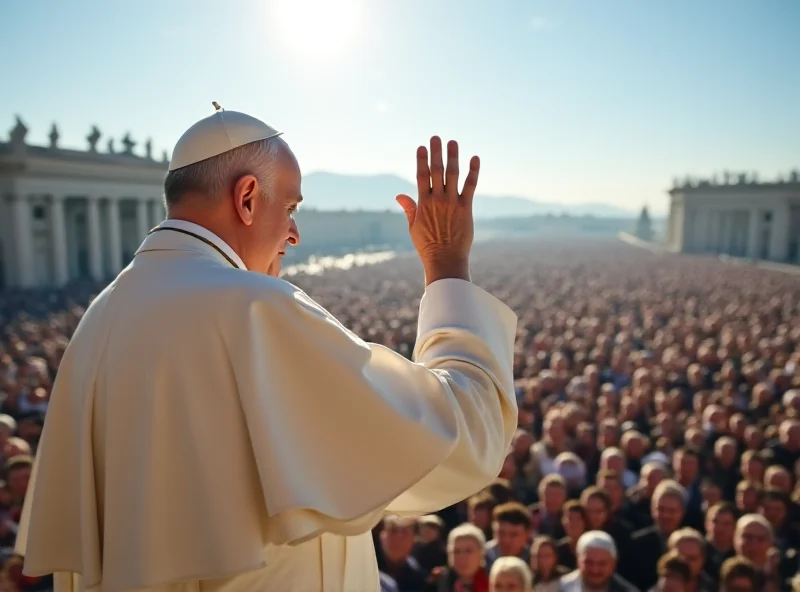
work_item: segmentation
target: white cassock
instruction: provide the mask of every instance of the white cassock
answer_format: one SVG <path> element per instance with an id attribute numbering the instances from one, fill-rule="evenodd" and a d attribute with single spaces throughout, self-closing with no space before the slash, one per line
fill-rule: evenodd
<path id="1" fill-rule="evenodd" d="M 17 552 L 25 556 L 25 574 L 37 576 L 55 572 L 56 591 L 261 592 L 363 592 L 380 590 L 371 529 L 385 514 L 420 515 L 446 507 L 479 491 L 498 475 L 518 422 L 511 367 L 517 317 L 504 304 L 469 282 L 449 278 L 429 285 L 421 302 L 414 364 L 384 346 L 363 342 L 297 287 L 283 280 L 247 271 L 232 249 L 207 230 L 186 222 L 167 221 L 147 237 L 130 266 L 90 305 L 66 351 L 54 387 L 18 537 Z"/>

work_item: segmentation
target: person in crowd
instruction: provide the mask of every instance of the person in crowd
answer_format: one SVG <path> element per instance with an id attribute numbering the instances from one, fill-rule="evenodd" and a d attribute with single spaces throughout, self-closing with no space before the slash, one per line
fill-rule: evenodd
<path id="1" fill-rule="evenodd" d="M 687 561 L 676 551 L 672 550 L 661 557 L 658 563 L 658 579 L 657 584 L 648 592 L 688 592 L 690 583 L 692 579 L 691 573 L 691 569 Z"/>
<path id="2" fill-rule="evenodd" d="M 561 538 L 564 534 L 561 522 L 562 510 L 568 496 L 567 483 L 564 477 L 555 471 L 554 473 L 548 475 L 541 480 L 538 489 L 541 509 L 538 532 L 556 538 Z"/>
<path id="3" fill-rule="evenodd" d="M 578 568 L 560 578 L 562 592 L 582 592 L 586 590 L 602 590 L 606 592 L 635 592 L 636 588 L 615 572 L 618 558 L 617 549 L 613 539 L 608 533 L 601 531 L 589 531 L 583 534 L 578 543 Z"/>
<path id="4" fill-rule="evenodd" d="M 570 500 L 564 506 L 562 512 L 562 525 L 565 532 L 565 536 L 557 542 L 558 564 L 571 570 L 577 568 L 577 544 L 579 539 L 588 529 L 588 522 L 586 510 L 579 500 Z"/>
<path id="5" fill-rule="evenodd" d="M 447 566 L 436 567 L 432 572 L 426 588 L 426 592 L 489 592 L 489 576 L 485 566 L 484 556 L 486 541 L 483 532 L 473 524 L 465 523 L 450 531 L 447 541 Z"/>
<path id="6" fill-rule="evenodd" d="M 530 548 L 529 544 L 532 530 L 532 521 L 530 511 L 523 505 L 517 502 L 509 502 L 493 508 L 493 528 L 494 538 L 486 544 L 485 557 L 486 566 L 489 570 L 499 557 L 517 557 L 521 559 L 527 564 L 530 559 Z"/>
<path id="7" fill-rule="evenodd" d="M 670 535 L 668 541 L 668 547 L 670 551 L 675 550 L 686 562 L 690 568 L 690 578 L 686 585 L 686 592 L 714 592 L 716 586 L 709 576 L 703 571 L 707 561 L 706 542 L 701 533 L 690 527 L 686 527 L 677 530 Z"/>
<path id="8" fill-rule="evenodd" d="M 532 592 L 532 576 L 528 565 L 518 557 L 506 556 L 498 559 L 493 565 L 491 569 L 489 578 L 490 582 L 489 588 L 490 592 Z"/>
<path id="9" fill-rule="evenodd" d="M 421 516 L 418 521 L 418 535 L 412 551 L 412 555 L 426 572 L 430 572 L 437 567 L 443 565 L 447 562 L 447 557 L 444 520 L 436 514 Z"/>
<path id="10" fill-rule="evenodd" d="M 379 571 L 390 577 L 395 583 L 399 592 L 413 592 L 424 589 L 428 574 L 412 554 L 417 526 L 417 520 L 413 518 L 404 518 L 393 516 L 388 516 L 383 519 L 383 527 L 380 533 L 380 549 L 377 555 L 377 562 Z"/>
<path id="11" fill-rule="evenodd" d="M 542 535 L 534 538 L 531 550 L 530 566 L 532 573 L 533 592 L 558 592 L 560 585 L 560 578 L 571 570 L 559 564 L 556 542 L 552 537 Z"/>
<path id="12" fill-rule="evenodd" d="M 750 561 L 743 557 L 738 556 L 726 560 L 723 564 L 720 573 L 720 583 L 719 592 L 761 592 L 764 580 L 764 574 Z"/>
<path id="13" fill-rule="evenodd" d="M 706 557 L 705 572 L 713 582 L 718 582 L 721 568 L 723 563 L 737 554 L 734 548 L 734 537 L 736 528 L 737 514 L 735 506 L 731 502 L 722 501 L 709 508 L 706 514 L 705 530 L 706 534 Z"/>
<path id="14" fill-rule="evenodd" d="M 685 504 L 688 497 L 686 489 L 677 481 L 665 480 L 658 485 L 652 497 L 652 507 L 653 526 L 635 532 L 631 537 L 629 547 L 632 551 L 626 557 L 619 572 L 641 590 L 646 590 L 655 585 L 657 578 L 657 566 L 659 558 L 668 551 L 668 540 L 670 535 L 680 527 L 686 514 Z"/>
<path id="15" fill-rule="evenodd" d="M 734 546 L 736 550 L 736 555 L 747 559 L 762 571 L 767 571 L 770 564 L 770 550 L 774 541 L 774 533 L 772 527 L 766 518 L 759 514 L 745 514 L 737 522 L 734 538 Z"/>
<path id="16" fill-rule="evenodd" d="M 469 498 L 467 505 L 467 518 L 470 523 L 478 527 L 483 532 L 486 539 L 490 541 L 493 537 L 493 511 L 497 504 L 496 499 L 487 491 L 483 491 Z"/>

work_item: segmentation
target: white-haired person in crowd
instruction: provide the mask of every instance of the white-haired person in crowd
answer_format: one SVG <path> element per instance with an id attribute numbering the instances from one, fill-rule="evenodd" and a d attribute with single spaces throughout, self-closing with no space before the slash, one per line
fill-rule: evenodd
<path id="1" fill-rule="evenodd" d="M 768 520 L 760 514 L 745 514 L 738 519 L 734 536 L 734 544 L 736 555 L 747 559 L 763 572 L 769 575 L 773 570 L 773 562 L 770 557 L 770 551 L 774 542 L 774 532 Z"/>
<path id="2" fill-rule="evenodd" d="M 489 588 L 489 592 L 532 592 L 532 574 L 527 564 L 522 560 L 516 557 L 507 556 L 497 559 L 492 566 L 489 576 L 490 583 Z"/>
<path id="3" fill-rule="evenodd" d="M 480 528 L 470 523 L 465 523 L 450 531 L 447 541 L 447 566 L 437 568 L 432 571 L 428 589 L 431 592 L 489 592 L 489 576 L 485 566 L 484 553 L 486 542 L 485 536 Z"/>
<path id="4" fill-rule="evenodd" d="M 563 477 L 568 495 L 568 497 L 573 498 L 579 496 L 581 491 L 587 486 L 587 469 L 584 461 L 573 452 L 567 451 L 559 454 L 556 458 L 554 463 L 556 473 Z"/>
<path id="5" fill-rule="evenodd" d="M 565 592 L 636 592 L 637 588 L 616 573 L 618 553 L 616 544 L 610 535 L 602 531 L 590 531 L 583 534 L 579 540 L 577 548 L 578 562 L 578 569 L 562 577 L 560 591 Z"/>

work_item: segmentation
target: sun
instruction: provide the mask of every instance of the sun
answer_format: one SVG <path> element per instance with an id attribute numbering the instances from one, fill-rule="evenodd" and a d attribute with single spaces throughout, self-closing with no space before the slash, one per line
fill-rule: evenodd
<path id="1" fill-rule="evenodd" d="M 270 17 L 274 21 L 270 24 L 279 33 L 280 48 L 304 59 L 325 60 L 338 58 L 354 42 L 360 28 L 360 22 L 363 15 L 363 0 L 270 0 Z"/>

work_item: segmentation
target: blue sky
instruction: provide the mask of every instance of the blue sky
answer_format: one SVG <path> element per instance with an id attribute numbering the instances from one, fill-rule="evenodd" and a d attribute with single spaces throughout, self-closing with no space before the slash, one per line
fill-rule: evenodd
<path id="1" fill-rule="evenodd" d="M 92 123 L 118 139 L 128 131 L 140 142 L 151 136 L 158 153 L 171 147 L 186 127 L 212 111 L 211 101 L 256 115 L 285 132 L 304 169 L 360 174 L 387 172 L 413 178 L 414 148 L 435 133 L 460 140 L 463 152 L 481 154 L 483 165 L 479 191 L 490 194 L 510 194 L 565 203 L 602 202 L 635 209 L 646 203 L 659 212 L 666 211 L 665 191 L 673 176 L 706 175 L 724 169 L 759 172 L 763 179 L 800 165 L 800 33 L 800 0 L 339 0 L 334 11 L 326 0 L 138 0 L 134 3 L 93 0 L 3 0 L 0 4 L 0 137 L 12 127 L 14 113 L 24 117 L 31 141 L 44 143 L 52 121 L 59 123 L 63 144 L 82 148 Z"/>

